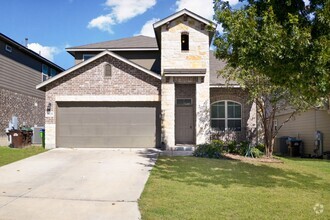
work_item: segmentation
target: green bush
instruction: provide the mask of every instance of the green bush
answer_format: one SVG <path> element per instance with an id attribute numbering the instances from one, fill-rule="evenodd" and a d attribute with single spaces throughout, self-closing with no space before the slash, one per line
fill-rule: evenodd
<path id="1" fill-rule="evenodd" d="M 211 144 L 206 144 L 198 145 L 194 152 L 193 151 L 193 156 L 197 157 L 212 158 L 220 158 L 222 157 L 223 147 L 224 145 L 222 141 L 218 140 L 215 140 L 210 143 Z"/>
<path id="2" fill-rule="evenodd" d="M 225 151 L 232 154 L 236 154 L 244 156 L 245 155 L 247 151 L 249 146 L 249 142 L 247 141 L 238 142 L 234 141 L 231 141 L 226 144 Z"/>
<path id="3" fill-rule="evenodd" d="M 263 144 L 257 144 L 257 145 L 253 147 L 257 148 L 259 151 L 264 152 L 265 152 L 265 145 Z"/>
<path id="4" fill-rule="evenodd" d="M 257 147 L 253 147 L 252 149 L 251 147 L 251 152 L 255 158 L 259 158 L 259 157 L 263 156 L 263 152 L 258 149 Z"/>

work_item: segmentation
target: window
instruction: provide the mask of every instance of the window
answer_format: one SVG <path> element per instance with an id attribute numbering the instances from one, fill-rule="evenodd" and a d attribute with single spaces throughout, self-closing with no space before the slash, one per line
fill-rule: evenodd
<path id="1" fill-rule="evenodd" d="M 42 81 L 46 81 L 49 77 L 50 73 L 50 69 L 47 65 L 43 64 L 42 65 Z"/>
<path id="2" fill-rule="evenodd" d="M 192 99 L 190 98 L 177 98 L 176 101 L 176 105 L 181 106 L 187 106 L 192 105 Z"/>
<path id="3" fill-rule="evenodd" d="M 83 61 L 85 61 L 95 56 L 94 54 L 83 54 Z"/>
<path id="4" fill-rule="evenodd" d="M 50 71 L 50 77 L 53 77 L 57 75 L 57 71 L 55 69 L 51 68 Z"/>
<path id="5" fill-rule="evenodd" d="M 6 44 L 5 47 L 5 49 L 6 51 L 11 53 L 12 51 L 12 47 Z"/>
<path id="6" fill-rule="evenodd" d="M 107 77 L 111 77 L 111 72 L 112 74 L 111 69 L 111 65 L 108 63 L 104 65 L 104 76 Z"/>
<path id="7" fill-rule="evenodd" d="M 187 32 L 183 32 L 181 35 L 181 50 L 185 51 L 188 50 L 189 50 L 189 34 Z"/>
<path id="8" fill-rule="evenodd" d="M 214 103 L 211 106 L 211 127 L 215 129 L 216 130 L 224 131 L 228 130 L 233 131 L 241 131 L 241 124 L 242 120 L 241 115 L 241 104 L 235 102 L 229 101 L 222 101 Z"/>

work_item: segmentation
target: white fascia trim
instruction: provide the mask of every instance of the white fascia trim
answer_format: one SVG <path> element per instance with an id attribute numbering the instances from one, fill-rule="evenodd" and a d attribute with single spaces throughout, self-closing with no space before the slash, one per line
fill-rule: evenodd
<path id="1" fill-rule="evenodd" d="M 156 47 L 154 48 L 113 48 L 101 49 L 97 48 L 97 49 L 90 48 L 86 49 L 82 48 L 76 48 L 76 49 L 74 48 L 66 49 L 66 51 L 71 52 L 76 52 L 76 51 L 80 52 L 83 51 L 81 52 L 88 51 L 103 51 L 107 50 L 112 51 L 157 51 L 160 49 Z"/>
<path id="2" fill-rule="evenodd" d="M 56 102 L 138 102 L 136 101 L 142 102 L 140 101 L 147 102 L 156 102 L 160 101 L 160 96 L 158 95 L 103 95 L 96 95 L 98 96 L 93 95 L 93 96 L 86 95 L 78 96 L 71 95 L 67 96 L 56 96 L 55 99 Z"/>
<path id="3" fill-rule="evenodd" d="M 67 70 L 43 82 L 36 86 L 36 89 L 39 89 L 52 82 L 76 70 L 86 65 L 107 54 L 118 59 L 150 75 L 153 76 L 158 79 L 161 80 L 161 76 L 136 64 L 112 52 L 107 50 L 104 51 L 91 58 L 78 64 Z"/>
<path id="4" fill-rule="evenodd" d="M 213 22 L 209 20 L 195 14 L 185 9 L 182 10 L 168 17 L 153 24 L 153 27 L 156 28 L 157 28 L 167 23 L 168 22 L 173 20 L 185 14 L 186 14 L 195 19 L 199 21 L 208 25 L 212 24 L 210 25 L 215 28 L 216 26 L 217 25 Z"/>
<path id="5" fill-rule="evenodd" d="M 208 87 L 213 88 L 241 88 L 241 86 L 237 85 L 211 85 Z"/>

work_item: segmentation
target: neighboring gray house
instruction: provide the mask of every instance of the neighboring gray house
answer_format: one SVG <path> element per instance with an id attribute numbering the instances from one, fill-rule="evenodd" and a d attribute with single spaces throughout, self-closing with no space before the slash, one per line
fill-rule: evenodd
<path id="1" fill-rule="evenodd" d="M 24 46 L 11 39 L 3 34 L 0 33 L 0 119 L 0 144 L 7 144 L 7 139 L 5 131 L 12 116 L 18 117 L 19 123 L 21 125 L 32 126 L 36 125 L 40 126 L 44 126 L 45 111 L 45 93 L 35 88 L 41 82 L 46 79 L 56 75 L 65 70 Z"/>
<path id="2" fill-rule="evenodd" d="M 226 139 L 231 138 L 245 139 L 250 138 L 250 133 L 256 126 L 255 107 L 248 103 L 247 94 L 237 86 L 226 87 L 224 80 L 218 77 L 217 70 L 223 68 L 224 63 L 216 59 L 209 49 L 216 26 L 213 22 L 185 9 L 153 24 L 156 38 L 140 36 L 68 48 L 67 51 L 75 57 L 75 66 L 48 80 L 38 85 L 37 88 L 46 92 L 46 106 L 50 107 L 46 112 L 46 148 L 63 147 L 164 147 L 171 148 L 176 146 L 201 144 L 209 141 L 213 135 Z"/>

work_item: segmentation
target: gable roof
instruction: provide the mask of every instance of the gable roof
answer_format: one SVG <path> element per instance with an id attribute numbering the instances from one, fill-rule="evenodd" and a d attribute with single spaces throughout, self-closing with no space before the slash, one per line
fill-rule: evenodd
<path id="1" fill-rule="evenodd" d="M 201 22 L 207 25 L 210 25 L 214 27 L 215 29 L 216 25 L 217 24 L 205 18 L 190 11 L 186 9 L 182 9 L 182 10 L 175 13 L 153 24 L 153 27 L 156 28 L 157 28 L 165 24 L 170 21 L 174 20 L 179 17 L 185 14 L 195 19 L 196 20 Z"/>
<path id="2" fill-rule="evenodd" d="M 13 46 L 12 45 L 20 50 L 24 51 L 26 54 L 35 59 L 39 61 L 43 62 L 47 64 L 53 68 L 57 69 L 59 71 L 64 71 L 64 69 L 56 64 L 45 58 L 39 54 L 37 53 L 17 42 L 5 35 L 1 33 L 0 34 L 0 40 L 12 44 L 9 46 Z"/>
<path id="3" fill-rule="evenodd" d="M 108 50 L 106 50 L 89 59 L 85 61 L 80 63 L 73 67 L 49 79 L 41 83 L 36 86 L 37 89 L 45 91 L 45 86 L 51 83 L 80 68 L 87 65 L 92 62 L 106 55 L 109 55 L 123 62 L 127 63 L 127 64 L 136 68 L 144 72 L 149 75 L 150 75 L 160 80 L 161 80 L 161 76 L 149 70 L 142 67 L 131 61 L 130 61 L 123 57 Z"/>
<path id="4" fill-rule="evenodd" d="M 138 51 L 153 50 L 157 51 L 158 49 L 157 43 L 155 39 L 156 38 L 140 35 L 138 36 L 137 36 L 108 41 L 78 46 L 66 48 L 67 51 L 72 54 L 76 51 L 101 51 L 105 50 L 118 51 L 134 51 L 134 50 Z"/>
<path id="5" fill-rule="evenodd" d="M 167 23 L 180 17 L 184 15 L 186 15 L 193 18 L 198 21 L 205 24 L 206 25 L 210 26 L 215 30 L 210 30 L 209 33 L 210 38 L 210 42 L 211 44 L 212 37 L 215 31 L 217 24 L 212 21 L 205 18 L 186 9 L 182 9 L 182 10 L 175 13 L 153 24 L 153 26 L 157 42 L 159 47 L 160 47 L 161 37 L 161 27 Z"/>

